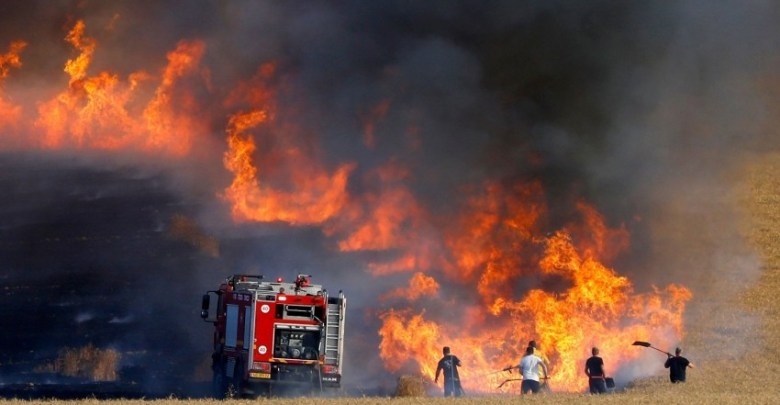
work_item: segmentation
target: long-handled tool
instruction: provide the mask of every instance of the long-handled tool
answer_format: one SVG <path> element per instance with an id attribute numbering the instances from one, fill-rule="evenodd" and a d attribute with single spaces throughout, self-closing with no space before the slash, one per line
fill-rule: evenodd
<path id="1" fill-rule="evenodd" d="M 473 376 L 470 378 L 475 378 L 477 379 L 490 376 L 496 374 L 509 371 L 511 374 L 511 368 L 517 368 L 517 366 L 507 366 L 509 367 L 503 369 L 486 373 L 477 375 L 478 376 Z"/>
<path id="2" fill-rule="evenodd" d="M 549 376 L 547 377 L 540 377 L 540 380 L 542 380 L 540 387 L 540 391 L 542 391 L 551 392 L 547 383 L 548 379 L 549 381 Z M 506 384 L 506 383 L 516 381 L 523 381 L 523 378 L 511 378 L 505 380 L 499 385 L 495 388 L 500 388 Z"/>
<path id="3" fill-rule="evenodd" d="M 668 356 L 673 356 L 669 352 L 659 349 L 651 345 L 651 343 L 643 341 L 636 341 L 631 345 L 641 346 L 649 348 L 651 348 L 667 355 Z"/>
<path id="4" fill-rule="evenodd" d="M 524 379 L 520 378 L 511 378 L 513 379 L 508 379 L 504 380 L 501 384 L 496 387 L 497 389 L 500 388 L 506 384 L 506 383 L 514 381 L 521 381 Z"/>
<path id="5" fill-rule="evenodd" d="M 549 376 L 539 378 L 543 381 L 540 386 L 540 391 L 551 392 L 548 384 Z M 523 378 L 510 378 L 505 380 L 496 387 L 498 389 L 510 382 L 517 381 L 523 381 Z M 513 366 L 511 365 L 499 371 L 504 372 L 508 372 L 511 374 L 513 369 L 518 369 L 519 371 L 520 366 Z"/>
<path id="6" fill-rule="evenodd" d="M 506 383 L 514 381 L 523 381 L 523 379 L 521 378 L 508 378 L 505 380 L 495 388 L 500 388 L 504 386 Z M 504 368 L 499 371 L 500 372 L 505 371 L 510 373 L 508 374 L 512 374 L 512 369 L 516 369 L 515 368 L 519 369 L 521 367 L 519 366 L 507 366 Z"/>
<path id="7" fill-rule="evenodd" d="M 507 383 L 513 381 L 522 381 L 522 378 L 511 378 L 503 381 L 497 388 L 500 388 Z M 510 365 L 503 369 L 496 372 L 507 372 L 512 373 L 512 369 L 516 369 L 520 367 L 518 366 L 514 366 Z"/>

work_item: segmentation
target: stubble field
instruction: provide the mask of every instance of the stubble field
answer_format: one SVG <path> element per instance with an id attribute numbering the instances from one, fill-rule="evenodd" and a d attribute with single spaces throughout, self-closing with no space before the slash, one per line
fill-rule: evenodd
<path id="1" fill-rule="evenodd" d="M 490 405 L 520 400 L 531 403 L 563 404 L 574 403 L 626 403 L 631 404 L 654 403 L 674 403 L 697 404 L 725 403 L 756 404 L 780 403 L 780 390 L 776 386 L 780 376 L 780 307 L 776 295 L 780 287 L 780 183 L 780 152 L 746 158 L 741 170 L 734 175 L 733 192 L 741 219 L 743 236 L 761 260 L 761 276 L 737 294 L 728 294 L 724 291 L 713 290 L 710 299 L 717 300 L 718 295 L 735 297 L 718 306 L 735 309 L 734 314 L 716 318 L 733 325 L 720 325 L 725 330 L 741 323 L 736 317 L 747 314 L 760 320 L 755 327 L 734 335 L 733 339 L 741 339 L 749 335 L 751 344 L 746 346 L 744 341 L 729 341 L 729 335 L 714 337 L 709 330 L 698 329 L 696 324 L 688 326 L 688 333 L 684 343 L 688 347 L 698 348 L 699 352 L 714 352 L 713 359 L 697 363 L 696 368 L 689 371 L 689 380 L 686 384 L 670 385 L 665 373 L 633 382 L 628 388 L 610 395 L 599 396 L 560 393 L 522 397 L 506 395 L 465 397 L 456 399 L 436 397 L 366 397 L 249 399 L 235 399 L 223 401 L 171 398 L 151 401 L 143 400 L 108 400 L 89 399 L 80 401 L 50 400 L 1 400 L 2 405 L 44 403 L 53 405 L 62 403 L 73 404 L 111 403 L 118 405 L 153 402 L 162 405 L 231 403 L 239 405 L 258 402 L 282 405 L 291 404 L 339 404 L 343 405 L 449 403 Z M 722 348 L 712 344 L 713 340 L 737 347 L 746 347 L 735 355 L 728 351 L 719 359 L 717 352 Z"/>

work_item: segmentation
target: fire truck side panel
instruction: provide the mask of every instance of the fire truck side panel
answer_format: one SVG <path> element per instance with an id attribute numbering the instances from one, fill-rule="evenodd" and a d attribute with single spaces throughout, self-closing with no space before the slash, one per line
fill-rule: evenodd
<path id="1" fill-rule="evenodd" d="M 255 362 L 267 362 L 272 358 L 273 346 L 274 320 L 276 309 L 276 304 L 272 301 L 257 301 L 255 314 L 256 313 L 254 333 L 254 348 L 252 357 Z"/>

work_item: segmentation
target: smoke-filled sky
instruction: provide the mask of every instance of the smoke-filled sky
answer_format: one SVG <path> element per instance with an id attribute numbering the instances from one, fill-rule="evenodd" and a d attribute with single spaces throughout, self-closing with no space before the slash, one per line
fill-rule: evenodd
<path id="1" fill-rule="evenodd" d="M 48 359 L 61 348 L 90 343 L 123 351 L 123 368 L 146 366 L 148 354 L 166 353 L 166 361 L 154 364 L 161 391 L 170 390 L 165 377 L 209 363 L 211 327 L 198 319 L 200 295 L 232 273 L 261 273 L 273 277 L 307 273 L 331 291 L 344 290 L 351 304 L 345 385 L 370 389 L 393 383 L 392 373 L 422 369 L 411 358 L 400 368 L 379 355 L 381 317 L 391 308 L 422 314 L 443 325 L 436 346 L 459 327 L 482 327 L 487 293 L 520 302 L 532 288 L 565 293 L 571 281 L 539 271 L 544 241 L 562 230 L 585 239 L 582 203 L 602 217 L 606 235 L 629 235 L 624 245 L 600 247 L 598 261 L 631 281 L 638 294 L 673 284 L 689 288 L 694 295 L 684 316 L 686 324 L 715 329 L 702 315 L 726 304 L 710 295 L 725 283 L 750 281 L 759 265 L 743 245 L 729 180 L 731 171 L 747 154 L 778 147 L 776 130 L 779 9 L 774 2 L 468 1 L 3 1 L 0 7 L 0 197 L 0 275 L 4 289 L 2 328 L 18 332 L 4 334 L 2 363 Z M 662 332 L 666 344 L 677 344 L 684 337 Z M 533 337 L 538 330 L 511 333 L 516 340 Z M 499 282 L 489 280 L 508 265 Z M 473 348 L 457 347 L 464 359 Z M 492 220 L 505 225 L 483 230 Z"/>

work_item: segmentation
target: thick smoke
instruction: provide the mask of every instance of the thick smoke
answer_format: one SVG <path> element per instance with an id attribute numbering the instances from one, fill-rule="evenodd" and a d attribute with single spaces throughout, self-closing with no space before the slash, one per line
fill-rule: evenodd
<path id="1" fill-rule="evenodd" d="M 210 326 L 198 320 L 199 296 L 229 274 L 243 272 L 290 276 L 303 271 L 331 290 L 344 289 L 350 301 L 349 339 L 345 382 L 352 391 L 371 390 L 391 384 L 377 355 L 377 296 L 407 284 L 407 275 L 370 276 L 366 264 L 397 252 L 338 252 L 337 241 L 319 226 L 290 226 L 283 223 L 234 223 L 221 193 L 232 179 L 222 162 L 228 116 L 237 112 L 222 103 L 239 83 L 250 79 L 263 63 L 274 62 L 279 73 L 278 119 L 293 122 L 322 149 L 316 154 L 331 170 L 345 162 L 356 163 L 348 188 L 351 194 L 383 191 L 371 173 L 391 162 L 414 174 L 401 180 L 423 208 L 444 215 L 457 213 L 465 204 L 462 185 L 539 179 L 554 217 L 565 223 L 578 199 L 593 203 L 613 227 L 625 223 L 632 235 L 630 251 L 611 265 L 642 289 L 677 281 L 695 293 L 687 317 L 694 333 L 727 342 L 734 357 L 745 347 L 733 347 L 733 338 L 752 339 L 737 329 L 720 330 L 712 312 L 734 320 L 729 297 L 714 297 L 727 285 L 741 286 L 755 278 L 759 263 L 744 246 L 730 183 L 733 168 L 750 153 L 778 146 L 773 126 L 776 85 L 778 9 L 773 3 L 684 1 L 675 3 L 530 1 L 501 1 L 366 1 L 306 2 L 240 1 L 13 1 L 0 4 L 0 54 L 14 39 L 27 41 L 21 65 L 0 82 L 0 95 L 24 107 L 26 117 L 34 116 L 38 102 L 49 99 L 68 85 L 62 64 L 76 53 L 63 39 L 76 20 L 85 20 L 88 35 L 98 42 L 90 72 L 111 71 L 123 77 L 140 70 L 157 72 L 180 40 L 200 39 L 207 45 L 200 72 L 192 81 L 198 112 L 210 122 L 207 133 L 199 134 L 191 155 L 177 160 L 126 152 L 29 150 L 16 128 L 0 126 L 0 188 L 0 260 L 3 294 L 3 345 L 2 363 L 21 375 L 62 348 L 90 343 L 122 351 L 124 378 L 139 380 L 152 392 L 198 394 L 209 379 L 191 371 L 207 368 L 211 345 Z M 452 296 L 468 295 L 441 281 Z M 687 353 L 704 359 L 706 352 L 691 348 Z M 433 234 L 437 224 L 424 225 Z"/>

